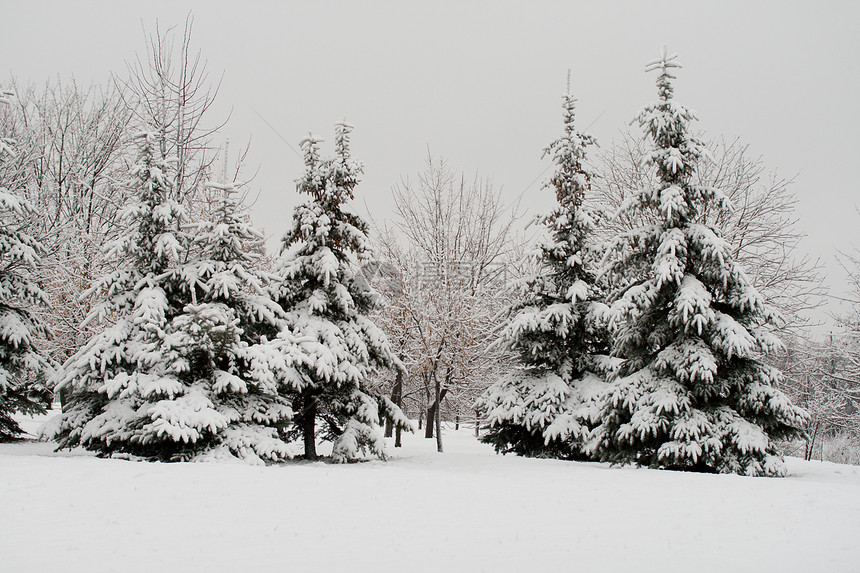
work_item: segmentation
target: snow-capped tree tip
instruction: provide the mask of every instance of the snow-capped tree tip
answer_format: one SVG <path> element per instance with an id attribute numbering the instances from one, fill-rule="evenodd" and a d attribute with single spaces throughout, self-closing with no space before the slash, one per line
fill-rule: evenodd
<path id="1" fill-rule="evenodd" d="M 683 67 L 680 63 L 676 61 L 678 57 L 677 53 L 669 55 L 667 45 L 661 43 L 660 50 L 660 57 L 647 63 L 645 67 L 645 71 L 648 72 L 659 70 L 671 78 L 675 77 L 671 75 L 666 71 L 673 68 L 677 69 Z"/>
<path id="2" fill-rule="evenodd" d="M 312 147 L 325 142 L 325 139 L 315 137 L 312 133 L 309 132 L 308 136 L 298 141 L 300 148 L 304 148 L 310 146 Z"/>

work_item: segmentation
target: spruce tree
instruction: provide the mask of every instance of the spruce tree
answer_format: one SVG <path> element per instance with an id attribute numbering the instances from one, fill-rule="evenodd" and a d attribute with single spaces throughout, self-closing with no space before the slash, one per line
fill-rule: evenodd
<path id="1" fill-rule="evenodd" d="M 13 156 L 14 142 L 0 134 L 0 443 L 21 437 L 22 429 L 12 416 L 16 412 L 29 414 L 43 413 L 51 395 L 45 385 L 45 377 L 50 370 L 47 362 L 36 347 L 35 340 L 46 335 L 45 328 L 34 312 L 38 305 L 47 305 L 47 296 L 36 281 L 32 272 L 38 267 L 43 248 L 40 242 L 26 231 L 26 220 L 34 215 L 33 208 L 13 183 L 18 179 L 8 171 L 8 159 Z M 0 107 L 11 104 L 12 92 L 0 90 Z"/>
<path id="2" fill-rule="evenodd" d="M 227 188 L 216 212 L 218 221 L 197 226 L 194 239 L 182 226 L 185 210 L 170 197 L 170 164 L 161 157 L 156 135 L 138 134 L 139 160 L 132 170 L 130 183 L 139 200 L 124 212 L 131 231 L 109 248 L 118 270 L 96 282 L 89 292 L 101 299 L 86 320 L 106 320 L 110 323 L 64 364 L 58 375 L 58 388 L 68 387 L 72 393 L 58 426 L 57 437 L 61 447 L 83 446 L 102 455 L 127 454 L 154 460 L 172 461 L 228 454 L 254 462 L 279 460 L 288 456 L 286 445 L 277 438 L 275 427 L 289 419 L 290 412 L 268 368 L 266 347 L 255 346 L 258 325 L 276 324 L 271 304 L 267 305 L 259 274 L 249 270 L 243 243 L 258 236 L 236 217 L 235 205 Z M 179 260 L 190 252 L 197 253 L 186 262 Z"/>
<path id="3" fill-rule="evenodd" d="M 216 445 L 207 455 L 229 454 L 251 461 L 278 461 L 289 457 L 287 444 L 278 437 L 278 430 L 291 423 L 292 411 L 288 402 L 281 394 L 280 378 L 295 374 L 294 365 L 306 360 L 298 339 L 287 329 L 283 328 L 283 315 L 280 308 L 269 296 L 268 285 L 272 276 L 258 268 L 263 234 L 251 226 L 236 198 L 237 189 L 231 184 L 208 184 L 218 194 L 212 220 L 192 225 L 194 250 L 197 255 L 174 271 L 176 283 L 190 287 L 191 301 L 171 324 L 172 339 L 170 349 L 175 371 L 185 384 L 198 388 L 222 415 L 227 424 L 213 441 Z M 269 339 L 278 340 L 274 348 Z"/>
<path id="4" fill-rule="evenodd" d="M 673 72 L 681 66 L 664 49 L 660 58 L 648 64 L 646 71 L 657 71 L 658 102 L 644 108 L 636 118 L 653 147 L 648 164 L 657 172 L 658 186 L 635 191 L 619 214 L 649 213 L 651 223 L 619 235 L 608 252 L 608 273 L 619 287 L 611 299 L 611 317 L 617 328 L 613 353 L 623 360 L 615 378 L 599 403 L 599 425 L 594 431 L 589 450 L 602 460 L 659 468 L 757 475 L 779 475 L 785 472 L 772 440 L 798 435 L 807 415 L 777 390 L 781 372 L 761 362 L 763 354 L 781 345 L 768 328 L 776 324 L 779 316 L 760 295 L 732 256 L 732 248 L 721 236 L 718 228 L 698 222 L 705 209 L 729 209 L 729 202 L 721 191 L 696 184 L 695 170 L 705 156 L 705 145 L 689 131 L 695 114 L 673 101 Z"/>
<path id="5" fill-rule="evenodd" d="M 603 383 L 594 372 L 601 372 L 606 365 L 607 341 L 599 317 L 606 307 L 600 300 L 590 239 L 599 214 L 583 205 L 583 201 L 591 183 L 592 174 L 586 165 L 586 148 L 595 142 L 590 135 L 580 133 L 575 130 L 575 101 L 569 88 L 563 97 L 563 135 L 544 149 L 544 156 L 551 156 L 557 169 L 543 187 L 554 190 L 558 206 L 551 212 L 536 219 L 545 228 L 548 236 L 535 253 L 539 273 L 521 282 L 516 303 L 509 308 L 500 338 L 504 347 L 515 353 L 521 367 L 491 386 L 479 401 L 479 408 L 485 410 L 487 431 L 481 439 L 495 446 L 497 451 L 533 456 L 579 457 L 587 431 L 585 398 Z"/>
<path id="6" fill-rule="evenodd" d="M 163 441 L 171 441 L 172 428 L 169 415 L 157 415 L 152 409 L 171 401 L 183 388 L 158 374 L 165 360 L 157 347 L 170 321 L 178 312 L 175 302 L 171 305 L 166 290 L 179 291 L 178 285 L 170 289 L 164 288 L 168 272 L 177 262 L 184 236 L 176 230 L 184 215 L 182 207 L 169 199 L 168 165 L 160 154 L 157 140 L 152 134 L 140 133 L 135 138 L 139 153 L 137 163 L 132 166 L 128 184 L 137 201 L 124 210 L 123 217 L 130 231 L 108 246 L 108 256 L 116 262 L 116 270 L 96 281 L 83 296 L 96 296 L 96 303 L 83 325 L 105 320 L 109 325 L 94 336 L 64 363 L 58 372 L 55 390 L 64 390 L 70 393 L 59 422 L 56 437 L 61 447 L 83 446 L 105 455 L 121 452 L 158 457 Z M 199 437 L 188 433 L 186 443 Z"/>
<path id="7" fill-rule="evenodd" d="M 380 297 L 358 275 L 359 267 L 370 258 L 366 223 L 358 216 L 345 210 L 346 204 L 352 198 L 364 166 L 350 155 L 349 137 L 353 127 L 343 122 L 336 125 L 335 157 L 323 160 L 319 156 L 319 141 L 311 136 L 301 142 L 306 168 L 305 174 L 297 183 L 298 190 L 312 199 L 294 210 L 291 229 L 284 235 L 282 254 L 275 271 L 278 278 L 273 295 L 286 313 L 286 325 L 314 343 L 302 343 L 312 354 L 311 362 L 301 367 L 299 379 L 283 381 L 295 412 L 291 435 L 302 437 L 306 459 L 316 459 L 317 421 L 322 422 L 321 437 L 333 441 L 332 459 L 340 463 L 354 459 L 364 451 L 384 458 L 384 441 L 379 425 L 387 419 L 405 430 L 412 426 L 396 405 L 369 385 L 371 372 L 380 368 L 402 368 L 383 332 L 367 317 L 381 302 Z"/>

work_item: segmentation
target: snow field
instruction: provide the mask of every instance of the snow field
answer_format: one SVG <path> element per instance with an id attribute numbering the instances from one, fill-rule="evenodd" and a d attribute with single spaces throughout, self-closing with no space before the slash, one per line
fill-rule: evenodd
<path id="1" fill-rule="evenodd" d="M 30 442 L 0 445 L 0 570 L 12 572 L 263 571 L 787 571 L 858 571 L 860 564 L 856 550 L 860 532 L 860 467 L 788 459 L 790 477 L 779 479 L 694 474 L 495 455 L 489 447 L 475 441 L 470 429 L 444 432 L 446 453 L 436 454 L 435 441 L 408 434 L 390 461 L 340 465 L 298 462 L 264 468 L 235 463 L 145 463 L 95 458 L 81 451 L 54 453 L 52 444 Z"/>

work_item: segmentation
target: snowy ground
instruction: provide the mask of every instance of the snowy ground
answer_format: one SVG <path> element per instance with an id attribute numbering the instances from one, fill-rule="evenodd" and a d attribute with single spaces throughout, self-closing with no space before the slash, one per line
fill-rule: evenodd
<path id="1" fill-rule="evenodd" d="M 445 431 L 446 453 L 436 454 L 433 441 L 410 435 L 391 461 L 344 465 L 298 462 L 276 467 L 252 467 L 236 464 L 154 464 L 94 458 L 82 452 L 54 453 L 50 444 L 31 442 L 0 445 L 0 572 L 120 572 L 405 571 L 723 571 L 860 571 L 860 469 L 856 467 L 789 459 L 790 477 L 779 479 L 702 475 L 501 456 L 475 441 L 468 429 L 457 432 Z"/>

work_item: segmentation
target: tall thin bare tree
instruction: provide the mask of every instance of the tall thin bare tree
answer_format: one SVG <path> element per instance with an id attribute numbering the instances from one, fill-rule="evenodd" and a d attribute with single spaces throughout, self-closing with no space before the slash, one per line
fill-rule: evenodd
<path id="1" fill-rule="evenodd" d="M 146 53 L 128 64 L 128 76 L 120 79 L 127 89 L 127 103 L 140 127 L 156 132 L 160 138 L 163 155 L 173 162 L 174 168 L 171 174 L 173 195 L 176 200 L 193 208 L 194 201 L 203 191 L 219 151 L 213 140 L 214 136 L 227 121 L 208 123 L 210 110 L 214 103 L 220 87 L 220 79 L 214 83 L 210 82 L 206 60 L 202 58 L 201 52 L 192 48 L 193 17 L 189 14 L 181 31 L 174 26 L 163 30 L 157 20 L 154 32 L 147 35 Z"/>

